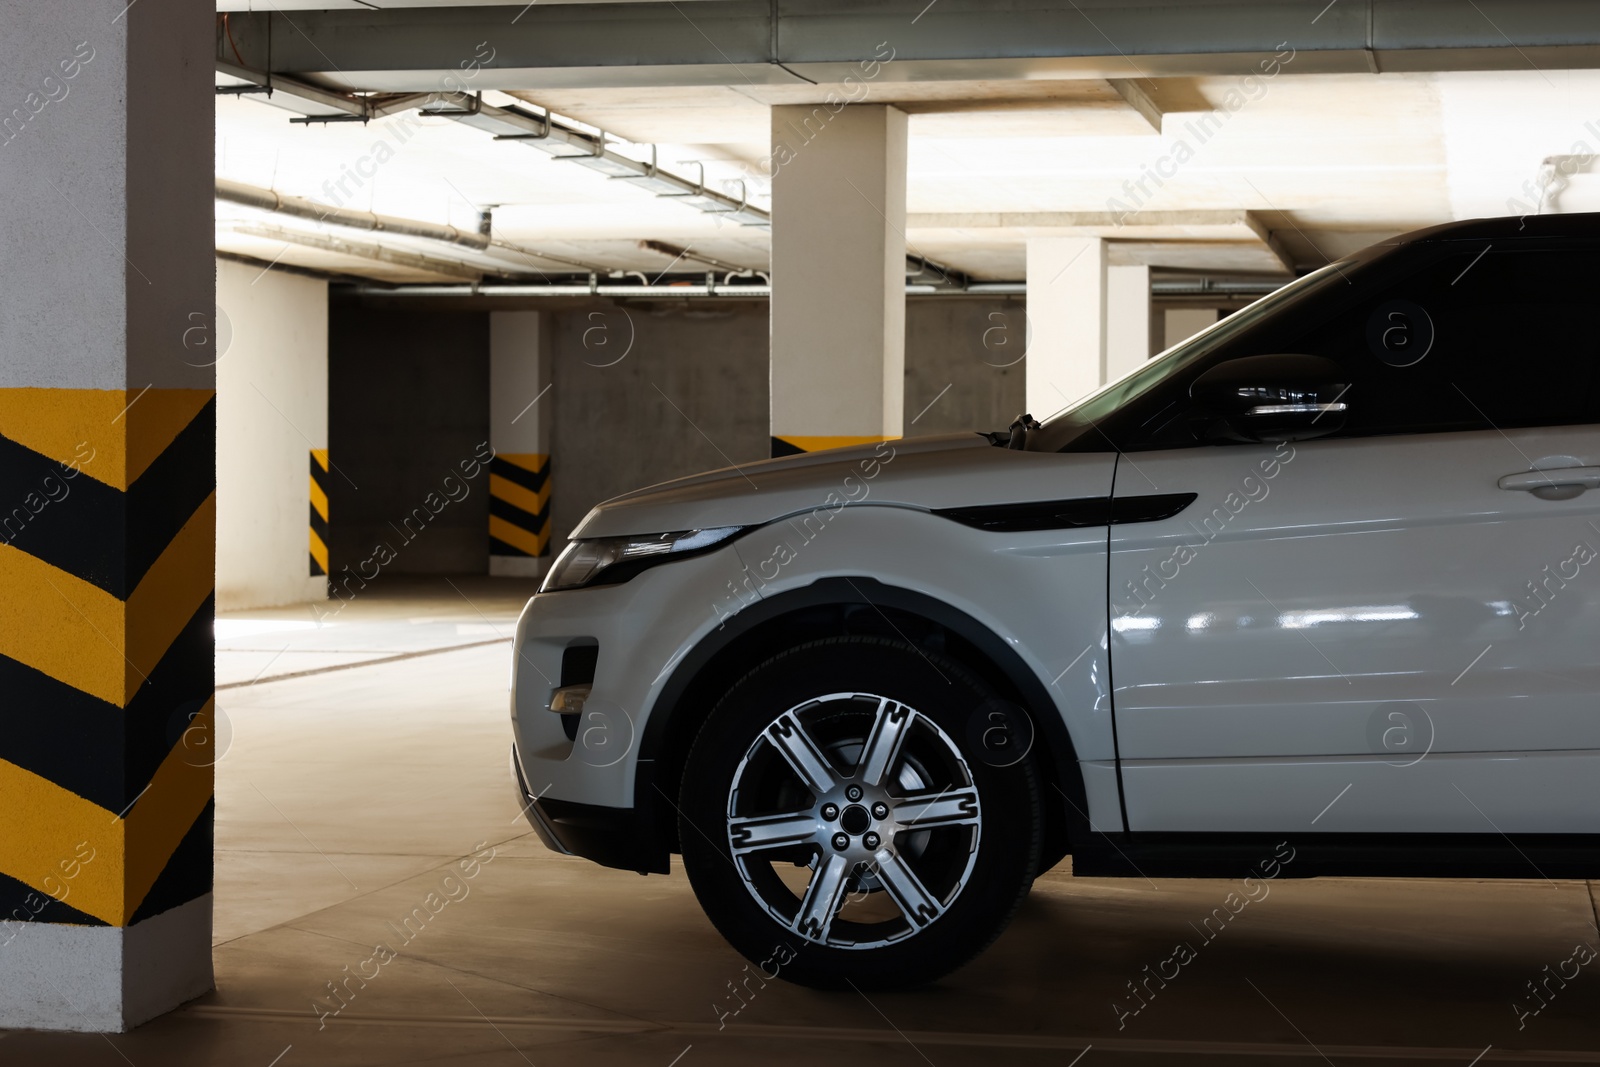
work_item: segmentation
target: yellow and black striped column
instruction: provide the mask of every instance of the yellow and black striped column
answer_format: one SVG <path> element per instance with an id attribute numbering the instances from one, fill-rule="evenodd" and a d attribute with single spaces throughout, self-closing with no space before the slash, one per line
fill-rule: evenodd
<path id="1" fill-rule="evenodd" d="M 894 438 L 881 435 L 791 435 L 775 436 L 771 437 L 771 457 L 775 458 L 836 448 L 876 443 Z"/>
<path id="2" fill-rule="evenodd" d="M 214 5 L 197 0 L 111 6 L 100 0 L 54 0 L 46 17 L 27 18 L 15 3 L 0 4 L 0 72 L 57 71 L 72 99 L 35 114 L 0 146 L 0 186 L 15 193 L 0 205 L 0 531 L 0 1029 L 128 1030 L 212 988 L 214 589 L 216 521 L 216 274 L 214 212 Z"/>
<path id="3" fill-rule="evenodd" d="M 492 576 L 532 578 L 542 574 L 549 561 L 551 530 L 551 413 L 554 405 L 549 315 L 532 311 L 490 312 L 490 443 L 495 454 L 489 466 L 488 571 Z"/>
<path id="4" fill-rule="evenodd" d="M 0 388 L 0 710 L 0 918 L 32 924 L 127 927 L 211 892 L 213 643 L 215 401 L 213 390 L 149 388 L 142 390 Z M 36 932 L 7 926 L 0 940 Z"/>
<path id="5" fill-rule="evenodd" d="M 770 108 L 772 149 L 786 160 L 772 180 L 769 403 L 772 457 L 850 445 L 869 444 L 900 436 L 903 430 L 906 276 L 906 185 L 907 115 L 890 105 L 861 104 L 842 109 L 819 128 L 808 106 L 780 105 Z"/>
<path id="6" fill-rule="evenodd" d="M 489 524 L 491 556 L 515 558 L 534 558 L 546 556 L 549 551 L 550 520 L 549 507 L 550 485 L 550 456 L 543 454 L 500 454 L 491 459 L 489 483 Z"/>
<path id="7" fill-rule="evenodd" d="M 311 577 L 326 576 L 329 572 L 329 525 L 330 507 L 327 493 L 329 466 L 329 449 L 310 449 L 308 534 L 309 544 L 309 573 Z"/>

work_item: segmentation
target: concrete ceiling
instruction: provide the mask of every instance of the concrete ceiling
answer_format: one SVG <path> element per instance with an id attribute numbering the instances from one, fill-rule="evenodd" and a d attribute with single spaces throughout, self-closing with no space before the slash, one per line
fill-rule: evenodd
<path id="1" fill-rule="evenodd" d="M 1029 235 L 1101 235 L 1114 241 L 1113 261 L 1218 273 L 1276 273 L 1309 268 L 1396 232 L 1458 218 L 1533 210 L 1542 159 L 1600 148 L 1600 113 L 1593 110 L 1600 73 L 1589 69 L 1324 74 L 1298 52 L 1274 78 L 1246 79 L 1233 75 L 871 81 L 865 102 L 892 104 L 910 113 L 907 237 L 913 250 L 985 280 L 1020 280 Z M 766 268 L 769 234 L 763 228 L 736 225 L 443 118 L 416 119 L 414 111 L 364 124 L 290 125 L 289 113 L 257 96 L 218 98 L 218 175 L 332 204 L 476 228 L 479 209 L 493 205 L 496 235 L 525 249 L 484 254 L 428 242 L 348 233 L 219 203 L 219 249 L 268 261 L 397 282 L 459 280 L 462 273 L 347 254 L 364 242 L 466 264 L 488 276 L 568 273 L 583 266 L 645 273 L 701 268 L 640 247 L 640 240 L 665 241 L 740 267 Z M 486 103 L 534 105 L 607 132 L 624 154 L 658 163 L 761 207 L 771 206 L 761 161 L 767 155 L 771 105 L 822 103 L 837 84 L 735 80 L 727 85 L 523 87 L 484 93 Z M 1575 166 L 1548 202 L 1560 211 L 1600 206 L 1600 179 Z M 348 242 L 284 240 L 271 226 Z"/>
<path id="2" fill-rule="evenodd" d="M 421 8 L 469 8 L 498 6 L 517 8 L 529 6 L 531 0 L 218 0 L 216 7 L 217 12 L 268 12 L 326 10 L 399 10 Z M 536 0 L 541 6 L 642 3 L 690 3 L 715 2 L 715 0 Z"/>
<path id="3" fill-rule="evenodd" d="M 283 12 L 282 8 L 238 14 L 228 24 L 227 49 L 244 65 L 386 91 L 428 91 L 486 45 L 494 55 L 478 64 L 485 89 L 793 84 L 839 80 L 880 43 L 896 56 L 885 80 L 904 82 L 1245 75 L 1257 72 L 1259 59 L 1287 45 L 1307 73 L 1421 72 L 1463 70 L 1571 69 L 1600 66 L 1600 6 L 1589 0 L 1208 0 L 801 0 L 704 0 L 698 3 L 525 3 L 508 19 L 505 5 L 396 5 L 370 0 L 359 9 Z"/>

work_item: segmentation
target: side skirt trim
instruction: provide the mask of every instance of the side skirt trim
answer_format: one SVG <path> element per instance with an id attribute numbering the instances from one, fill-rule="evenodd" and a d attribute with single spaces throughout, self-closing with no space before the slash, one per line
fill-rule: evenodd
<path id="1" fill-rule="evenodd" d="M 1340 834 L 1283 832 L 1274 834 L 1150 833 L 1112 834 L 1106 840 L 1082 842 L 1074 851 L 1073 874 L 1095 876 L 1226 878 L 1263 877 L 1263 863 L 1278 856 L 1280 869 L 1270 877 L 1366 876 L 1379 877 L 1455 877 L 1529 879 L 1590 879 L 1600 877 L 1600 835 L 1534 834 L 1503 836 L 1496 834 Z M 1282 860 L 1286 849 L 1293 855 Z"/>

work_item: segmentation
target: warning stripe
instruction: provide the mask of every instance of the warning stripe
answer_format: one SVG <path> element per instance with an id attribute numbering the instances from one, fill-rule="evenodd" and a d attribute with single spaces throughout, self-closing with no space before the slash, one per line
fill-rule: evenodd
<path id="1" fill-rule="evenodd" d="M 0 588 L 7 593 L 0 601 L 0 653 L 84 692 L 122 707 L 132 697 L 201 602 L 211 595 L 214 579 L 215 494 L 199 507 L 125 602 L 73 575 L 13 547 L 0 544 Z"/>
<path id="2" fill-rule="evenodd" d="M 12 546 L 119 598 L 125 598 L 215 486 L 213 467 L 195 462 L 196 455 L 215 455 L 215 403 L 203 404 L 193 421 L 172 436 L 168 450 L 145 465 L 143 476 L 126 493 L 94 477 L 109 451 L 86 446 L 81 457 L 61 459 L 37 452 L 18 442 L 0 436 L 0 543 Z M 153 390 L 138 400 L 125 419 L 155 398 Z M 0 388 L 0 398 L 11 392 Z"/>
<path id="3" fill-rule="evenodd" d="M 214 492 L 181 530 L 128 599 L 126 613 L 126 691 L 122 701 L 124 705 L 144 683 L 195 611 L 214 592 L 215 560 L 216 499 Z"/>
<path id="4" fill-rule="evenodd" d="M 126 925 L 154 893 L 152 907 L 173 907 L 210 890 L 211 749 L 187 742 L 211 731 L 215 514 L 215 394 L 204 390 L 0 390 L 0 687 L 5 693 L 0 734 L 0 918 L 30 917 L 44 921 Z"/>
<path id="5" fill-rule="evenodd" d="M 0 809 L 6 812 L 7 829 L 3 860 L 9 876 L 110 925 L 126 925 L 164 869 L 167 861 L 212 799 L 213 768 L 196 759 L 194 749 L 179 742 L 163 762 L 146 790 L 125 814 L 111 812 L 13 764 L 0 760 Z M 209 702 L 193 718 L 193 729 L 210 732 L 213 703 Z"/>
<path id="6" fill-rule="evenodd" d="M 0 602 L 0 648 L 6 656 L 120 707 L 126 696 L 126 674 L 123 641 L 125 603 L 109 593 L 12 546 L 0 546 L 0 586 L 7 594 Z"/>
<path id="7" fill-rule="evenodd" d="M 537 515 L 544 511 L 548 500 L 550 487 L 548 481 L 544 482 L 544 487 L 537 492 L 533 492 L 516 483 L 491 472 L 489 479 L 490 492 L 493 498 L 505 501 L 530 514 Z"/>
<path id="8" fill-rule="evenodd" d="M 329 502 L 325 486 L 326 479 L 329 469 L 328 449 L 311 449 L 310 454 L 309 516 L 309 568 L 311 576 L 321 576 L 329 573 Z"/>
<path id="9" fill-rule="evenodd" d="M 121 922 L 126 923 L 155 883 L 192 824 L 211 801 L 214 789 L 213 753 L 209 745 L 180 738 L 152 779 L 149 789 L 134 804 L 122 821 L 126 834 L 126 868 Z M 192 737 L 210 739 L 216 735 L 213 727 L 214 697 L 191 720 L 187 730 Z"/>
<path id="10" fill-rule="evenodd" d="M 515 483 L 532 492 L 538 492 L 543 489 L 549 477 L 550 462 L 548 454 L 518 454 L 498 453 L 491 459 L 490 468 L 491 474 Z"/>
<path id="11" fill-rule="evenodd" d="M 550 532 L 550 463 L 548 454 L 515 454 L 497 453 L 490 463 L 489 492 L 489 527 L 491 555 L 518 557 L 537 557 L 547 554 Z"/>
<path id="12" fill-rule="evenodd" d="M 874 444 L 885 440 L 896 439 L 880 435 L 773 435 L 771 439 L 771 457 L 776 458 L 785 456 L 867 444 Z"/>
<path id="13" fill-rule="evenodd" d="M 166 865 L 131 916 L 130 925 L 169 910 L 212 890 L 213 883 L 215 820 L 215 800 L 213 796 L 193 822 L 167 861 Z"/>
<path id="14" fill-rule="evenodd" d="M 76 463 L 93 479 L 122 492 L 141 478 L 155 461 L 166 454 L 182 430 L 193 427 L 203 408 L 214 403 L 214 389 L 159 389 L 103 390 L 40 388 L 0 388 L 0 435 L 60 464 Z"/>
<path id="15" fill-rule="evenodd" d="M 0 804 L 6 812 L 7 833 L 4 845 L 4 867 L 19 881 L 114 926 L 122 916 L 121 876 L 125 866 L 125 837 L 121 821 L 104 809 L 43 778 L 0 761 Z M 69 863 L 74 859 L 87 859 L 75 878 Z"/>
<path id="16" fill-rule="evenodd" d="M 50 714 L 0 713 L 6 728 L 0 731 L 0 758 L 48 779 L 110 811 L 121 811 L 148 785 L 157 767 L 186 728 L 186 717 L 209 696 L 209 690 L 194 679 L 208 676 L 214 656 L 213 599 L 208 596 L 125 707 L 82 691 L 9 657 L 0 657 L 0 692 L 5 693 L 4 709 L 48 708 Z"/>

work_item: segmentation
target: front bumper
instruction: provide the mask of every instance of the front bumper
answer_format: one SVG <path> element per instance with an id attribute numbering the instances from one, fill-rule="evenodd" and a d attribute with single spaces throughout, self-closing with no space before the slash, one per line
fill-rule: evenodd
<path id="1" fill-rule="evenodd" d="M 528 788 L 514 744 L 511 751 L 511 775 L 516 788 L 519 806 L 532 828 L 546 847 L 558 853 L 585 858 L 604 866 L 642 873 L 669 873 L 668 861 L 661 850 L 650 845 L 651 840 L 635 809 L 612 808 L 536 796 Z"/>
<path id="2" fill-rule="evenodd" d="M 540 594 L 531 599 L 519 620 L 513 663 L 510 708 L 522 807 L 537 799 L 528 816 L 552 847 L 621 869 L 666 872 L 675 835 L 675 814 L 653 784 L 654 751 L 645 751 L 653 712 L 679 663 L 741 603 L 729 591 L 744 571 L 731 543 L 710 552 L 653 566 L 624 583 Z M 566 716 L 550 711 L 554 691 L 568 684 L 592 684 L 581 716 Z M 586 672 L 567 654 L 577 648 L 592 650 Z"/>

